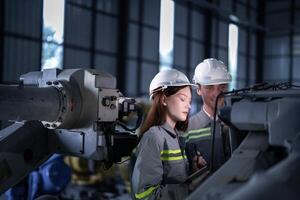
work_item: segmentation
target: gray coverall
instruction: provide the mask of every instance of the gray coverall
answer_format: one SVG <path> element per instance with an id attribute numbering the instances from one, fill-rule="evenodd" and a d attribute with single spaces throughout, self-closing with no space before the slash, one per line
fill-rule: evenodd
<path id="1" fill-rule="evenodd" d="M 186 153 L 190 161 L 194 156 L 196 151 L 199 151 L 202 156 L 206 161 L 209 164 L 211 160 L 211 139 L 213 120 L 207 116 L 207 114 L 202 110 L 190 118 L 189 123 L 188 132 L 184 136 L 186 140 Z M 222 129 L 223 129 L 223 125 L 221 125 L 220 121 L 217 121 L 216 124 L 215 142 L 214 149 L 214 168 L 215 170 L 219 168 L 225 162 L 229 155 L 228 134 L 224 133 Z"/>
<path id="2" fill-rule="evenodd" d="M 167 123 L 160 126 L 153 126 L 144 134 L 136 150 L 136 160 L 133 171 L 132 178 L 132 192 L 134 196 L 134 199 L 169 199 L 173 200 L 180 199 L 184 199 L 188 194 L 188 186 L 183 183 L 186 179 L 188 175 L 188 162 L 183 148 L 179 146 L 178 132 L 173 130 Z"/>

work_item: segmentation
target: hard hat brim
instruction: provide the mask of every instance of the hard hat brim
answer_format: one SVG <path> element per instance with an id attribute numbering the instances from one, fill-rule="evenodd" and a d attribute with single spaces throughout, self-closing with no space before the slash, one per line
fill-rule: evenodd
<path id="1" fill-rule="evenodd" d="M 192 89 L 196 89 L 198 88 L 197 84 L 189 83 L 190 84 L 186 83 L 174 83 L 174 84 L 167 86 L 161 87 L 154 90 L 152 92 L 150 95 L 150 100 L 151 100 L 154 93 L 160 91 L 162 91 L 168 88 L 169 87 L 174 87 L 187 86 L 191 86 Z"/>
<path id="2" fill-rule="evenodd" d="M 227 81 L 222 81 L 218 82 L 207 82 L 204 84 L 203 82 L 202 84 L 200 83 L 197 84 L 204 85 L 217 85 L 224 84 L 228 84 L 231 82 Z"/>
<path id="3" fill-rule="evenodd" d="M 191 86 L 192 89 L 196 89 L 197 87 L 197 85 L 192 83 L 176 83 L 169 85 L 167 87 L 167 85 L 160 87 L 156 89 L 151 92 L 152 94 L 158 91 L 164 90 L 168 88 L 169 87 L 174 87 L 187 86 Z"/>

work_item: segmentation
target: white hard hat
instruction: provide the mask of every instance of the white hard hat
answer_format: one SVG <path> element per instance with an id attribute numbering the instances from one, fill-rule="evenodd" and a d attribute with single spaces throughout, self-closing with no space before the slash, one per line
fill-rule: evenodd
<path id="1" fill-rule="evenodd" d="M 228 73 L 227 68 L 222 61 L 220 61 L 214 58 L 208 58 L 210 59 L 206 59 L 202 62 L 196 66 L 194 74 L 193 81 L 195 84 L 206 85 L 213 85 L 229 83 L 233 80 L 230 74 Z"/>
<path id="2" fill-rule="evenodd" d="M 150 98 L 151 99 L 154 92 L 166 89 L 167 87 L 174 86 L 195 86 L 194 84 L 190 83 L 189 79 L 187 78 L 185 74 L 175 69 L 167 69 L 161 71 L 155 75 L 150 84 L 149 90 Z"/>

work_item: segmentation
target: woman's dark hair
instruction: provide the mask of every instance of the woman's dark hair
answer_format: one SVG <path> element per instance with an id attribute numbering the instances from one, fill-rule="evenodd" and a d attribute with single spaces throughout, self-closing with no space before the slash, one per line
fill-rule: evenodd
<path id="1" fill-rule="evenodd" d="M 164 124 L 166 120 L 166 108 L 163 104 L 163 97 L 165 96 L 167 97 L 175 94 L 180 90 L 188 86 L 175 86 L 173 87 L 169 87 L 163 91 L 158 91 L 153 94 L 151 107 L 143 124 L 140 130 L 140 134 L 139 135 L 140 139 L 141 139 L 145 132 L 150 129 L 150 127 L 154 126 L 158 126 Z M 188 126 L 188 115 L 185 121 L 176 123 L 175 128 L 180 131 L 186 131 L 186 130 Z"/>

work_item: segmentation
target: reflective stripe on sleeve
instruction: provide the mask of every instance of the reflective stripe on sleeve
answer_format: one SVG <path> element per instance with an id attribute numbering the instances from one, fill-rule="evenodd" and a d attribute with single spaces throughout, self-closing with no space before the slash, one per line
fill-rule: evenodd
<path id="1" fill-rule="evenodd" d="M 150 187 L 146 190 L 140 193 L 135 194 L 135 197 L 138 199 L 143 199 L 151 195 L 159 186 L 159 185 L 155 186 Z"/>
<path id="2" fill-rule="evenodd" d="M 181 156 L 173 157 L 166 157 L 168 156 L 164 157 L 161 157 L 161 160 L 165 161 L 169 161 L 182 160 L 186 158 L 185 154 L 183 158 L 182 154 Z"/>
<path id="3" fill-rule="evenodd" d="M 177 150 L 162 150 L 161 153 L 161 160 L 166 161 L 170 161 L 181 160 L 186 159 L 186 156 L 184 152 L 183 156 L 180 149 L 175 149 Z"/>
<path id="4" fill-rule="evenodd" d="M 161 155 L 164 154 L 174 154 L 181 153 L 181 150 L 179 149 L 175 149 L 177 150 L 163 150 L 161 151 Z"/>

